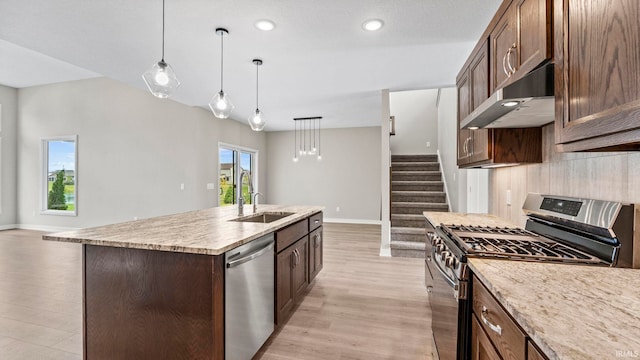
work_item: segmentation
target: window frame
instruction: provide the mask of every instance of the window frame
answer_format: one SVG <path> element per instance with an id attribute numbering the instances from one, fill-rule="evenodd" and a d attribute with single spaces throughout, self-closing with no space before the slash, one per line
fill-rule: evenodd
<path id="1" fill-rule="evenodd" d="M 218 170 L 217 168 L 216 194 L 220 194 L 220 183 L 219 178 L 221 170 L 220 155 L 220 149 L 235 151 L 237 155 L 235 162 L 239 168 L 241 165 L 241 153 L 249 153 L 253 155 L 252 162 L 253 171 L 252 176 L 254 194 L 259 191 L 258 181 L 259 169 L 259 150 L 251 148 L 222 142 L 218 142 L 217 153 Z M 235 185 L 237 189 L 242 189 L 241 183 L 240 173 L 234 169 L 234 174 L 237 173 L 237 179 L 235 179 Z M 233 199 L 233 203 L 226 206 L 233 206 L 237 205 L 237 196 Z M 216 199 L 216 207 L 222 207 L 218 196 Z M 251 199 L 249 203 L 253 203 L 253 199 Z"/>
<path id="2" fill-rule="evenodd" d="M 61 136 L 42 138 L 41 141 L 41 207 L 40 215 L 77 216 L 78 212 L 78 185 L 79 181 L 78 160 L 79 156 L 78 135 L 70 135 L 66 136 Z M 49 141 L 73 141 L 75 145 L 74 158 L 74 210 L 56 210 L 48 209 L 48 180 L 49 170 L 48 166 L 49 160 Z"/>

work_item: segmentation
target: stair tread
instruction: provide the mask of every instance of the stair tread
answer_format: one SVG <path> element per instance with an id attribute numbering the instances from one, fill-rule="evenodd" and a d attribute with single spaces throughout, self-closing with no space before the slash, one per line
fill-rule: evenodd
<path id="1" fill-rule="evenodd" d="M 423 242 L 400 241 L 399 241 L 395 240 L 397 241 L 391 241 L 390 243 L 390 247 L 396 249 L 418 250 L 423 250 L 424 252 L 425 247 L 425 243 Z"/>
<path id="2" fill-rule="evenodd" d="M 394 180 L 393 179 L 392 184 L 403 185 L 440 185 L 444 183 L 443 181 L 439 180 Z"/>
<path id="3" fill-rule="evenodd" d="M 419 190 L 395 190 L 391 192 L 393 193 L 391 194 L 406 195 L 443 195 L 446 193 L 443 191 L 437 191 L 423 190 L 425 191 Z"/>
<path id="4" fill-rule="evenodd" d="M 391 234 L 399 234 L 420 235 L 425 235 L 426 233 L 426 229 L 424 228 L 399 227 L 398 227 L 391 227 Z"/>
<path id="5" fill-rule="evenodd" d="M 446 205 L 446 202 L 396 202 L 392 202 L 392 206 L 401 207 L 424 207 L 435 206 L 433 205 L 439 206 Z"/>
<path id="6" fill-rule="evenodd" d="M 423 165 L 427 165 L 440 164 L 436 161 L 408 161 L 410 162 L 404 161 L 391 161 L 391 164 L 394 165 L 414 165 L 418 166 Z"/>
<path id="7" fill-rule="evenodd" d="M 403 220 L 425 220 L 426 222 L 426 218 L 421 214 L 393 214 L 391 215 L 392 219 Z"/>

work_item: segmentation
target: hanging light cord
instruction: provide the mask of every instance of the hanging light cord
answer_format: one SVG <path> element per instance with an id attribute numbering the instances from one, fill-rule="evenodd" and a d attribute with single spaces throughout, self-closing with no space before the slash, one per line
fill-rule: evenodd
<path id="1" fill-rule="evenodd" d="M 259 110 L 259 105 L 258 99 L 259 101 L 258 95 L 259 77 L 259 66 L 260 66 L 258 62 L 256 62 L 256 110 Z"/>
<path id="2" fill-rule="evenodd" d="M 224 48 L 223 46 L 224 32 L 221 32 L 220 37 L 221 35 L 221 93 L 223 90 L 223 75 L 224 57 Z"/>
<path id="3" fill-rule="evenodd" d="M 165 42 L 165 0 L 163 0 L 162 20 L 162 57 L 161 62 L 165 63 L 164 62 Z"/>

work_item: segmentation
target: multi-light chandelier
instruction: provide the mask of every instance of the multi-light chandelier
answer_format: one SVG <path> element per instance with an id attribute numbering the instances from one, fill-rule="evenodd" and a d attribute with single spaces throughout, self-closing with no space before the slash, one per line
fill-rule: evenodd
<path id="1" fill-rule="evenodd" d="M 306 117 L 304 118 L 294 118 L 294 152 L 293 161 L 297 163 L 300 157 L 312 156 L 316 156 L 318 161 L 322 159 L 321 150 L 321 122 L 322 117 Z"/>

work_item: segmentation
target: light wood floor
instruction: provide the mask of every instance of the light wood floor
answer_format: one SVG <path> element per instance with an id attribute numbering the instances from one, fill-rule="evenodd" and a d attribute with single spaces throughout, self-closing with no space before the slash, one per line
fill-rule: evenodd
<path id="1" fill-rule="evenodd" d="M 325 224 L 324 247 L 325 265 L 305 299 L 285 326 L 271 338 L 261 355 L 261 360 L 280 359 L 431 359 L 430 311 L 424 284 L 424 260 L 379 257 L 380 227 L 367 225 Z M 41 241 L 41 232 L 21 230 L 0 231 L 0 359 L 7 360 L 20 359 L 81 359 L 82 348 L 81 285 L 81 246 L 76 244 Z"/>

